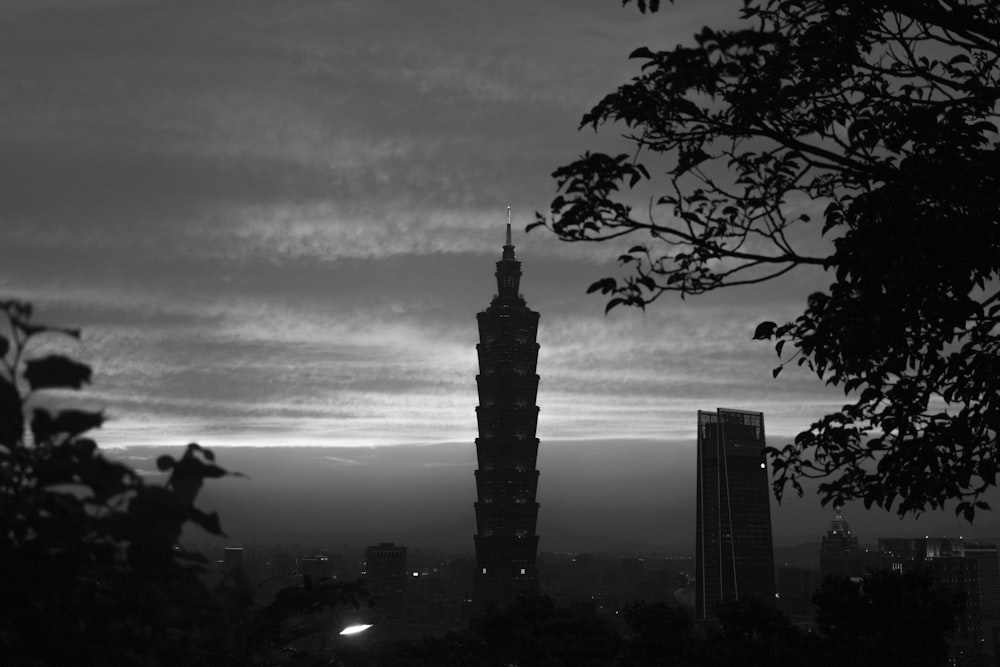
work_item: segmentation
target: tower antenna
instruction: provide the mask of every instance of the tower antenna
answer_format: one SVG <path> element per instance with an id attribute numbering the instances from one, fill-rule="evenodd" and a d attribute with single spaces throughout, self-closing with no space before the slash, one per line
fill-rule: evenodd
<path id="1" fill-rule="evenodd" d="M 507 205 L 507 217 L 506 240 L 506 245 L 508 246 L 512 245 L 511 234 L 511 207 Z"/>

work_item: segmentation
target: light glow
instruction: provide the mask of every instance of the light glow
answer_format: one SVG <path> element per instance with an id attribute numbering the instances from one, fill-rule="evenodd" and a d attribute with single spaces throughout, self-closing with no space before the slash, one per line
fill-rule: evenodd
<path id="1" fill-rule="evenodd" d="M 358 624 L 356 625 L 352 625 L 345 628 L 338 634 L 345 636 L 358 634 L 373 626 L 370 624 Z"/>

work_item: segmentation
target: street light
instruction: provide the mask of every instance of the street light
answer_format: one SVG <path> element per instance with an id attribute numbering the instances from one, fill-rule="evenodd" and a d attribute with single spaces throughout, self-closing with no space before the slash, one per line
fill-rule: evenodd
<path id="1" fill-rule="evenodd" d="M 360 633 L 372 627 L 372 624 L 357 624 L 348 626 L 341 630 L 339 634 L 342 636 L 355 635 Z"/>

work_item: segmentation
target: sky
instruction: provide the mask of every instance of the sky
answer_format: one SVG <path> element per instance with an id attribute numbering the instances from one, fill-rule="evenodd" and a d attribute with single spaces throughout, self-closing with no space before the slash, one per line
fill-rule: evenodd
<path id="1" fill-rule="evenodd" d="M 638 71 L 627 55 L 636 47 L 670 48 L 706 25 L 733 25 L 738 1 L 684 2 L 648 17 L 616 0 L 569 0 L 492 2 L 352 0 L 0 0 L 0 293 L 35 302 L 39 319 L 85 331 L 75 354 L 92 365 L 96 376 L 87 399 L 109 416 L 97 439 L 107 448 L 178 446 L 193 440 L 209 447 L 276 448 L 275 494 L 295 486 L 296 474 L 278 475 L 276 460 L 308 472 L 322 455 L 329 487 L 357 483 L 366 464 L 383 463 L 350 498 L 388 496 L 417 467 L 438 471 L 427 489 L 457 484 L 451 493 L 471 515 L 476 427 L 476 314 L 490 303 L 509 205 L 527 304 L 539 313 L 540 499 L 587 523 L 581 506 L 618 506 L 592 533 L 639 512 L 673 532 L 687 530 L 664 506 L 693 506 L 693 459 L 696 410 L 729 407 L 764 411 L 769 444 L 781 446 L 820 415 L 845 403 L 843 395 L 796 366 L 772 379 L 776 358 L 769 344 L 750 339 L 758 321 L 786 321 L 802 310 L 807 294 L 828 284 L 821 271 L 803 269 L 781 281 L 692 299 L 663 299 L 645 312 L 617 309 L 605 317 L 602 297 L 584 294 L 591 281 L 619 273 L 614 245 L 561 243 L 545 230 L 523 231 L 536 211 L 546 211 L 556 189 L 550 172 L 586 150 L 626 151 L 630 147 L 614 132 L 577 131 L 583 112 Z M 588 496 L 569 471 L 591 478 L 613 457 L 618 488 Z M 782 531 L 794 533 L 830 516 L 813 498 Z M 627 507 L 615 498 L 631 483 L 642 499 Z M 339 448 L 342 453 L 310 454 L 310 448 Z"/>

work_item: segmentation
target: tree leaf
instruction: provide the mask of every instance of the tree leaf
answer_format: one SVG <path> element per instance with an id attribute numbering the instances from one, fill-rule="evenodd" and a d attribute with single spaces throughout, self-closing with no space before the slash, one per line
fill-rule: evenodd
<path id="1" fill-rule="evenodd" d="M 529 232 L 534 229 L 538 227 L 544 227 L 546 223 L 543 221 L 537 221 L 528 224 L 525 229 L 526 232 Z"/>
<path id="2" fill-rule="evenodd" d="M 775 322 L 769 321 L 765 321 L 758 324 L 754 332 L 753 337 L 754 340 L 769 339 L 773 334 L 777 326 Z"/>
<path id="3" fill-rule="evenodd" d="M 595 282 L 591 285 L 589 287 L 586 292 L 588 294 L 593 293 L 600 290 L 603 295 L 615 291 L 617 287 L 617 281 L 613 278 L 605 278 Z"/>
<path id="4" fill-rule="evenodd" d="M 37 359 L 29 360 L 25 366 L 24 376 L 33 390 L 37 390 L 49 388 L 63 388 L 80 389 L 85 383 L 89 383 L 91 378 L 91 368 L 87 365 L 60 355 L 50 355 Z"/>
<path id="5" fill-rule="evenodd" d="M 75 438 L 92 429 L 98 428 L 103 424 L 104 418 L 101 412 L 72 409 L 60 410 L 54 417 L 46 408 L 34 409 L 32 423 L 32 431 L 36 443 L 50 442 L 56 435 L 62 435 L 67 440 Z"/>
<path id="6" fill-rule="evenodd" d="M 24 438 L 24 421 L 22 404 L 20 395 L 14 387 L 6 378 L 0 377 L 0 446 L 12 449 Z"/>
<path id="7" fill-rule="evenodd" d="M 221 523 L 217 512 L 206 513 L 192 507 L 189 515 L 191 520 L 198 525 L 211 534 L 220 536 L 224 534 L 221 527 Z"/>

